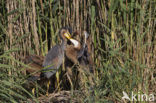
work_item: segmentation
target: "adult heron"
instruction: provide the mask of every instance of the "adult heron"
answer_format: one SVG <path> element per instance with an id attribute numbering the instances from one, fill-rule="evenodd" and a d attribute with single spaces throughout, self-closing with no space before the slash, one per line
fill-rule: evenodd
<path id="1" fill-rule="evenodd" d="M 43 65 L 44 69 L 41 72 L 40 78 L 45 78 L 49 80 L 47 86 L 47 94 L 48 96 L 48 92 L 50 83 L 50 79 L 57 71 L 63 62 L 64 56 L 64 51 L 66 47 L 67 43 L 67 39 L 71 39 L 70 32 L 69 34 L 69 29 L 65 27 L 61 28 L 63 29 L 60 29 L 59 33 L 60 39 L 61 37 L 62 43 L 60 44 L 58 44 L 51 48 L 47 55 L 46 56 L 44 60 Z"/>

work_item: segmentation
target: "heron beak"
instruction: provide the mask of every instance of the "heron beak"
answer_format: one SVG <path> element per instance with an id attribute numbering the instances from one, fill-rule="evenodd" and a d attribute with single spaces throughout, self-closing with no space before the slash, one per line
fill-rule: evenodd
<path id="1" fill-rule="evenodd" d="M 71 38 L 72 39 L 68 39 L 75 45 L 73 46 L 77 48 L 80 44 L 77 40 L 76 40 Z"/>
<path id="2" fill-rule="evenodd" d="M 67 39 L 71 39 L 71 37 L 70 33 L 67 32 L 64 34 Z"/>

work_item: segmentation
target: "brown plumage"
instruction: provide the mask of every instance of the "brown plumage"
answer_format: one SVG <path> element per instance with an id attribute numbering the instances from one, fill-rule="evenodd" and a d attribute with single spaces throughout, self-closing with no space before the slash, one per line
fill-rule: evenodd
<path id="1" fill-rule="evenodd" d="M 78 62 L 77 56 L 80 51 L 81 47 L 80 43 L 79 46 L 80 47 L 74 47 L 74 45 L 67 45 L 65 52 L 66 55 L 69 60 L 70 60 L 75 64 L 79 63 Z"/>
<path id="2" fill-rule="evenodd" d="M 79 64 L 84 66 L 85 65 L 92 65 L 93 63 L 92 56 L 91 41 L 91 37 L 85 30 L 82 34 L 81 36 L 80 33 L 76 31 L 76 32 L 73 33 L 73 38 L 77 40 L 78 45 L 76 47 L 75 44 L 74 45 L 73 41 L 69 40 L 73 43 L 69 45 L 68 44 L 66 49 L 65 51 L 66 57 L 74 63 L 76 64 L 79 63 Z M 81 41 L 82 43 L 79 42 Z"/>
<path id="3" fill-rule="evenodd" d="M 32 89 L 32 93 L 35 94 L 34 91 L 35 93 L 35 89 L 34 87 L 36 86 L 36 82 L 37 82 L 41 85 L 43 84 L 42 81 L 41 79 L 40 81 L 40 73 L 42 72 L 40 72 L 42 69 L 42 65 L 44 58 L 43 56 L 35 55 L 28 55 L 30 56 L 26 56 L 23 60 L 23 62 L 29 67 L 24 67 L 23 75 L 24 74 L 25 74 L 27 78 L 26 78 L 27 80 L 24 85 L 26 87 L 24 88 L 30 89 L 30 88 Z"/>
<path id="4" fill-rule="evenodd" d="M 26 58 L 22 61 L 25 61 L 23 62 L 29 66 L 25 68 L 26 74 L 26 75 L 30 75 L 29 76 L 28 80 L 32 81 L 36 78 L 37 80 L 40 76 L 40 72 L 42 68 L 42 65 L 44 58 L 43 56 L 35 55 L 28 55 L 30 56 L 26 56 Z"/>
<path id="5" fill-rule="evenodd" d="M 78 54 L 80 51 L 82 47 L 81 42 L 80 44 L 81 37 L 80 39 L 80 35 L 78 31 L 77 31 L 73 33 L 72 38 L 73 38 L 77 41 L 78 45 L 75 47 L 74 43 L 70 40 L 72 42 L 68 44 L 65 50 L 65 54 L 67 58 L 68 59 L 75 64 L 79 63 L 78 62 L 78 59 L 77 58 Z"/>
<path id="6" fill-rule="evenodd" d="M 67 71 L 67 76 L 69 80 L 72 87 L 73 88 L 78 88 L 79 86 L 79 85 L 81 78 L 81 71 L 87 71 L 87 73 L 92 72 L 93 72 L 93 64 L 91 54 L 92 56 L 91 47 L 91 36 L 89 36 L 89 34 L 85 31 L 81 34 L 77 31 L 73 33 L 72 38 L 73 38 L 77 41 L 72 41 L 70 38 L 71 44 L 69 43 L 67 46 L 66 51 L 65 49 L 66 58 L 65 63 Z M 75 64 L 79 64 L 80 68 L 80 69 L 73 65 Z"/>

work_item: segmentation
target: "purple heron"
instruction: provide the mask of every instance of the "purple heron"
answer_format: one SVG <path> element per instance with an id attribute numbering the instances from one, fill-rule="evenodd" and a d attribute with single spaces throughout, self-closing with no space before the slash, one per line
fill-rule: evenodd
<path id="1" fill-rule="evenodd" d="M 50 78 L 56 73 L 63 62 L 65 49 L 66 49 L 67 41 L 67 39 L 71 39 L 70 33 L 68 28 L 66 27 L 62 27 L 64 28 L 60 29 L 59 34 L 60 38 L 62 41 L 62 43 L 60 44 L 58 44 L 51 48 L 48 53 L 45 57 L 43 62 L 43 66 L 44 68 L 41 72 L 40 78 L 45 78 L 49 80 L 47 86 L 47 94 L 48 96 L 48 92 L 50 83 Z"/>

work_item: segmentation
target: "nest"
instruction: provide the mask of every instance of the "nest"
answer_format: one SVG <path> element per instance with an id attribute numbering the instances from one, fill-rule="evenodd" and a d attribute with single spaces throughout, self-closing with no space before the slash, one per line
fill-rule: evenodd
<path id="1" fill-rule="evenodd" d="M 79 100 L 75 98 L 77 96 L 74 97 L 71 93 L 71 91 L 59 91 L 61 92 L 53 93 L 52 93 L 47 96 L 43 95 L 38 98 L 37 98 L 39 102 L 40 103 L 80 103 L 80 101 Z M 27 103 L 34 103 L 36 102 L 31 99 L 29 99 L 28 98 Z M 73 94 L 77 95 L 76 91 L 75 90 Z"/>

